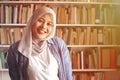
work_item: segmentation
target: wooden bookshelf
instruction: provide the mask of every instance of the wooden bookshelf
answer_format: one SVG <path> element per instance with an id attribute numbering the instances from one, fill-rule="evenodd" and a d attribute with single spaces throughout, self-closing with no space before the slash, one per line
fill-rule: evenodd
<path id="1" fill-rule="evenodd" d="M 0 69 L 0 71 L 7 72 L 8 72 L 8 69 Z"/>
<path id="2" fill-rule="evenodd" d="M 96 27 L 101 27 L 105 26 L 110 27 L 119 27 L 119 25 L 112 25 L 100 24 L 56 24 L 57 27 L 62 27 L 60 26 L 69 27 L 73 26 L 72 27 L 74 26 L 79 27 L 85 26 L 85 27 L 89 26 L 93 27 L 91 26 Z M 25 27 L 27 25 L 25 24 L 0 24 L 0 26 L 16 26 Z"/>
<path id="3" fill-rule="evenodd" d="M 118 34 L 120 30 L 120 23 L 113 20 L 116 20 L 116 16 L 114 15 L 120 14 L 120 11 L 119 13 L 115 13 L 113 9 L 115 9 L 118 5 L 120 8 L 120 3 L 118 2 L 111 2 L 108 0 L 98 0 L 92 1 L 94 0 L 69 1 L 65 0 L 67 1 L 0 1 L 0 26 L 0 36 L 3 36 L 1 34 L 1 29 L 6 28 L 10 31 L 14 32 L 14 28 L 18 28 L 23 29 L 26 25 L 26 23 L 21 21 L 22 22 L 17 21 L 13 22 L 14 16 L 9 18 L 11 22 L 7 21 L 5 17 L 9 15 L 10 14 L 5 13 L 2 17 L 1 15 L 10 7 L 17 8 L 21 6 L 27 9 L 28 9 L 29 6 L 30 10 L 34 6 L 35 9 L 41 5 L 47 6 L 48 5 L 54 9 L 57 14 L 56 17 L 57 15 L 57 28 L 56 35 L 62 38 L 66 42 L 67 46 L 70 51 L 70 55 L 71 59 L 72 60 L 73 55 L 71 51 L 73 51 L 73 53 L 78 54 L 76 59 L 75 57 L 74 57 L 76 61 L 72 61 L 73 72 L 73 80 L 102 80 L 108 80 L 108 78 L 103 78 L 105 76 L 110 74 L 107 73 L 112 72 L 116 72 L 120 66 L 120 55 L 119 55 L 120 49 L 120 42 L 119 34 Z M 103 66 L 102 62 L 103 63 L 105 59 L 97 62 L 97 61 L 97 58 L 102 58 L 101 56 L 105 57 L 104 56 L 105 54 L 106 53 L 102 54 L 101 50 L 106 48 L 110 50 L 111 49 L 113 49 L 114 54 L 109 54 L 118 56 L 113 58 L 115 60 L 111 60 L 111 57 L 109 56 L 106 57 L 110 59 L 109 65 L 108 63 L 107 68 Z M 8 69 L 1 69 L 0 67 L 0 76 L 3 78 L 0 78 L 2 80 L 10 80 L 8 75 Z M 3 44 L 0 44 L 0 50 L 4 49 L 5 47 L 7 50 L 12 42 L 11 41 L 10 43 L 8 38 L 7 43 Z M 83 31 L 84 33 L 83 38 L 81 39 L 80 36 L 80 28 L 82 33 Z M 83 78 L 78 77 L 80 76 L 86 76 L 86 74 L 89 79 Z M 96 76 L 94 75 L 100 75 L 98 76 L 102 78 L 101 79 L 95 79 Z M 85 43 L 80 44 L 78 43 L 78 39 L 79 40 L 83 40 L 81 41 Z M 94 60 L 94 65 L 98 66 L 97 67 L 93 66 L 92 58 L 93 59 L 96 59 L 96 60 Z M 99 30 L 102 30 L 102 35 L 100 34 L 101 35 L 98 34 Z M 116 29 L 116 33 L 114 35 L 112 31 L 113 30 Z M 1 8 L 1 7 L 6 6 L 7 6 L 6 10 Z M 90 36 L 94 34 L 91 32 L 95 32 L 94 33 L 95 38 Z M 6 74 L 8 76 L 7 78 L 9 79 L 4 78 Z M 91 55 L 86 55 L 84 57 L 84 54 L 88 54 L 87 53 Z M 99 55 L 98 57 L 95 56 L 96 54 Z M 66 21 L 64 23 L 64 17 Z M 72 41 L 68 43 L 68 41 L 72 40 Z M 6 37 L 3 41 L 7 39 Z M 117 39 L 115 40 L 115 42 L 113 38 Z M 99 38 L 101 42 L 98 41 Z M 18 15 L 18 13 L 14 14 L 17 15 Z M 4 21 L 1 20 L 4 18 Z M 61 16 L 61 18 L 58 17 L 59 16 Z M 27 20 L 29 17 L 25 19 Z M 73 35 L 75 36 L 73 39 Z M 0 42 L 1 41 L 1 37 L 0 38 Z M 24 31 L 19 30 L 22 32 Z M 94 57 L 91 58 L 91 56 L 92 56 Z M 80 14 L 80 15 L 78 14 L 79 12 Z M 70 9 L 71 11 L 68 10 Z M 71 20 L 73 19 L 74 21 Z M 108 31 L 109 33 L 106 32 Z M 106 36 L 103 35 L 108 35 Z M 110 41 L 109 43 L 107 42 Z M 87 50 L 88 52 L 85 51 Z M 101 53 L 102 55 L 100 56 Z M 117 59 L 114 58 L 119 58 Z M 88 61 L 90 60 L 91 62 Z M 90 50 L 90 54 L 89 52 Z M 116 60 L 116 64 L 115 62 Z M 113 61 L 113 65 L 112 63 Z M 79 63 L 79 67 L 78 65 Z M 112 64 L 112 68 L 111 66 Z"/>
<path id="4" fill-rule="evenodd" d="M 116 71 L 116 69 L 74 69 L 72 70 L 74 73 L 81 72 L 101 72 L 112 71 Z"/>
<path id="5" fill-rule="evenodd" d="M 78 48 L 82 47 L 84 48 L 87 47 L 85 48 L 89 47 L 87 48 L 91 47 L 89 48 L 100 47 L 104 47 L 102 48 L 107 47 L 120 47 L 120 45 L 67 45 L 67 47 Z"/>
<path id="6" fill-rule="evenodd" d="M 93 2 L 95 1 L 91 2 L 85 1 L 87 2 L 83 1 L 46 1 L 48 2 L 44 1 L 1 1 L 0 4 L 42 4 L 40 3 L 45 4 L 43 3 L 47 4 L 46 3 L 51 5 L 55 4 L 59 5 L 57 4 L 67 4 L 78 5 L 82 4 L 83 5 L 89 5 L 87 4 L 96 5 L 102 5 L 100 4 L 107 5 L 120 5 L 119 2 L 113 2 L 115 1 L 111 2 L 101 2 L 103 1 L 99 2 Z"/>

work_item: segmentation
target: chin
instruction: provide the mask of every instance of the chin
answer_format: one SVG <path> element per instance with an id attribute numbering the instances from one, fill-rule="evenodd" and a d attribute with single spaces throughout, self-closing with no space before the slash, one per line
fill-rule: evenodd
<path id="1" fill-rule="evenodd" d="M 46 38 L 47 37 L 43 37 L 39 36 L 41 37 L 36 37 L 41 40 L 42 40 Z"/>

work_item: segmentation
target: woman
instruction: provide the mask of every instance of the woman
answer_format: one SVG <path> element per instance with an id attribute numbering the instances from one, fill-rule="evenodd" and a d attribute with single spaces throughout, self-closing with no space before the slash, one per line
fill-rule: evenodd
<path id="1" fill-rule="evenodd" d="M 31 17 L 24 32 L 24 34 L 21 40 L 11 45 L 8 51 L 7 61 L 9 69 L 9 72 L 11 80 L 72 80 L 72 71 L 70 59 L 68 50 L 63 40 L 57 37 L 54 37 L 56 29 L 56 16 L 53 10 L 47 7 L 41 7 L 41 8 L 36 10 Z"/>

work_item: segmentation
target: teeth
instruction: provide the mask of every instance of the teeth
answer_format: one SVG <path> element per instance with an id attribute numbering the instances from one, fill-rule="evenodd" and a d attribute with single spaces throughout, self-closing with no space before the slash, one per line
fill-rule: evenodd
<path id="1" fill-rule="evenodd" d="M 44 30 L 38 30 L 38 32 L 42 33 L 46 33 L 46 31 Z"/>

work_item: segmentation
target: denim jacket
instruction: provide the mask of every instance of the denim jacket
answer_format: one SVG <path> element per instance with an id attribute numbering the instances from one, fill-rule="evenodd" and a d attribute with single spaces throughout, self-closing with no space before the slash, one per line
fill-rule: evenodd
<path id="1" fill-rule="evenodd" d="M 70 59 L 69 52 L 66 46 L 66 45 L 63 40 L 57 37 L 54 37 L 52 38 L 47 41 L 49 48 L 51 51 L 56 60 L 57 60 L 59 68 L 58 69 L 58 74 L 59 80 L 72 80 L 72 69 Z M 7 62 L 9 70 L 9 73 L 11 80 L 29 80 L 28 73 L 27 73 L 28 71 L 27 70 L 29 59 L 23 55 L 17 50 L 19 43 L 19 41 L 11 45 L 8 51 L 7 58 Z"/>

